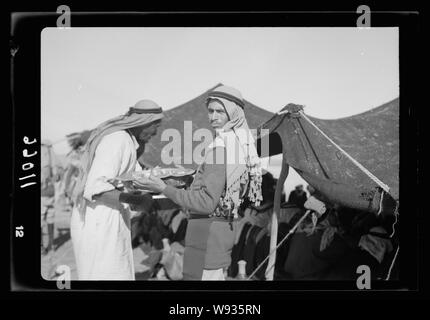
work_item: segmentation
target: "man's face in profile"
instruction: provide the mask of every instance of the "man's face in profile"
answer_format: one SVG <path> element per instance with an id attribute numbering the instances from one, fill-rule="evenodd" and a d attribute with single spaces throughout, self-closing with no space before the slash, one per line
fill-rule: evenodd
<path id="1" fill-rule="evenodd" d="M 139 143 L 145 143 L 149 141 L 151 137 L 157 134 L 157 130 L 160 124 L 160 122 L 155 122 L 157 123 L 153 123 L 148 126 L 143 126 L 136 128 L 136 139 L 137 139 Z"/>
<path id="2" fill-rule="evenodd" d="M 208 108 L 208 113 L 209 121 L 211 125 L 214 130 L 223 128 L 223 126 L 227 123 L 229 119 L 224 107 L 219 101 L 213 100 L 211 101 L 210 101 L 207 108 Z"/>

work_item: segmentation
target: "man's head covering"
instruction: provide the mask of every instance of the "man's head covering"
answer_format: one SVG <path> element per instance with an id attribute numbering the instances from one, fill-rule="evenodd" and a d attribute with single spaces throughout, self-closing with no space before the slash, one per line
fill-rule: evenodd
<path id="1" fill-rule="evenodd" d="M 95 129 L 93 130 L 84 147 L 84 151 L 82 156 L 80 172 L 77 184 L 73 193 L 73 197 L 76 203 L 80 202 L 83 194 L 88 174 L 92 164 L 95 155 L 96 149 L 103 137 L 117 131 L 124 130 L 150 124 L 163 118 L 162 109 L 158 104 L 150 100 L 139 100 L 134 106 L 130 107 L 127 113 L 111 119 L 101 124 Z"/>
<path id="2" fill-rule="evenodd" d="M 244 101 L 241 93 L 236 89 L 232 87 L 222 85 L 216 88 L 212 91 L 209 94 L 208 99 L 213 98 L 223 98 L 231 101 L 235 103 L 241 107 L 243 110 L 244 106 Z"/>
<path id="3" fill-rule="evenodd" d="M 228 116 L 228 121 L 218 133 L 218 138 L 221 138 L 226 149 L 227 159 L 227 183 L 225 197 L 221 199 L 222 205 L 232 208 L 235 214 L 245 195 L 252 203 L 258 206 L 262 199 L 261 188 L 262 176 L 260 160 L 255 147 L 255 142 L 246 120 L 244 112 L 244 101 L 242 95 L 237 89 L 226 86 L 220 86 L 209 93 L 206 103 L 215 100 L 222 104 Z M 247 194 L 242 193 L 247 192 Z"/>
<path id="4" fill-rule="evenodd" d="M 162 109 L 158 104 L 151 100 L 146 99 L 138 101 L 138 102 L 133 106 L 129 108 L 129 110 L 128 114 L 137 113 L 135 114 L 140 114 L 144 113 L 148 114 L 152 113 L 156 114 L 158 113 L 162 113 Z"/>

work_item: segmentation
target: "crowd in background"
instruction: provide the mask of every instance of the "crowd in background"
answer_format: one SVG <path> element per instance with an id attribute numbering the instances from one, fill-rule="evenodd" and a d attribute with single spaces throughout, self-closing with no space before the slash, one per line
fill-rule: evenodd
<path id="1" fill-rule="evenodd" d="M 325 203 L 328 211 L 319 217 L 316 225 L 311 218 L 306 219 L 291 237 L 278 249 L 275 270 L 275 279 L 312 279 L 321 280 L 356 279 L 356 266 L 364 264 L 370 266 L 373 271 L 372 275 L 376 278 L 386 276 L 398 240 L 388 237 L 389 226 L 372 214 L 335 206 Z M 182 280 L 183 255 L 186 230 L 188 221 L 187 212 L 179 208 L 164 209 L 155 206 L 148 211 L 135 212 L 131 222 L 132 245 L 134 249 L 141 248 L 147 255 L 144 268 L 135 270 L 146 274 L 145 279 Z M 246 275 L 252 274 L 269 253 L 270 243 L 270 218 L 273 211 L 273 200 L 277 181 L 269 172 L 265 172 L 263 179 L 264 202 L 258 207 L 250 206 L 244 210 L 239 231 L 232 252 L 232 262 L 228 270 L 228 280 L 238 277 L 239 261 L 245 261 Z M 60 164 L 47 141 L 42 146 L 43 158 L 51 160 L 42 164 L 41 228 L 46 241 L 42 241 L 42 255 L 54 250 L 54 237 L 56 202 L 63 201 L 69 209 L 73 204 L 67 191 L 73 189 L 81 149 L 75 149 L 68 154 L 66 166 Z M 298 185 L 289 195 L 287 202 L 284 192 L 281 199 L 282 204 L 279 217 L 278 242 L 282 240 L 305 212 L 305 204 L 310 197 L 318 196 L 314 188 L 308 184 L 306 193 L 302 185 Z M 266 280 L 267 260 L 254 275 L 253 280 Z"/>

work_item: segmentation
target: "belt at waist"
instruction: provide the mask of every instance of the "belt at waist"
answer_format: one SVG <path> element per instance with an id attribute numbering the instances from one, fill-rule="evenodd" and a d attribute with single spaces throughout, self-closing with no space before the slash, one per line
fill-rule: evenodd
<path id="1" fill-rule="evenodd" d="M 209 216 L 209 214 L 193 213 L 189 213 L 189 220 L 198 219 L 210 219 L 216 221 L 230 222 L 229 220 L 224 217 Z M 233 221 L 237 221 L 241 219 L 239 218 L 235 219 L 231 220 Z"/>
<path id="2" fill-rule="evenodd" d="M 210 218 L 208 214 L 203 214 L 193 213 L 189 213 L 189 219 L 206 219 Z"/>

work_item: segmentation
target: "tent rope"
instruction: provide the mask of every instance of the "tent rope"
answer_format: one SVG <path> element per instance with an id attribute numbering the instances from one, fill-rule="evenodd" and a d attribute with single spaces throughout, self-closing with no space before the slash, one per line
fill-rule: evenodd
<path id="1" fill-rule="evenodd" d="M 344 150 L 331 139 L 306 116 L 303 111 L 299 111 L 300 115 L 307 121 L 322 135 L 328 140 L 340 151 L 372 180 L 382 188 L 385 192 L 389 193 L 389 187 L 380 180 L 367 169 L 351 156 Z"/>
<path id="2" fill-rule="evenodd" d="M 297 228 L 301 223 L 308 215 L 311 211 L 312 210 L 307 210 L 307 211 L 299 220 L 290 230 L 287 234 L 277 245 L 256 268 L 247 279 L 248 280 L 252 280 L 252 278 L 256 273 L 264 264 L 270 257 L 273 253 L 275 253 L 280 246 L 285 242 L 290 235 L 294 233 Z M 273 268 L 273 264 L 270 269 Z M 267 272 L 269 270 L 266 270 L 266 274 Z"/>
<path id="3" fill-rule="evenodd" d="M 397 258 L 397 257 L 399 250 L 399 246 L 398 246 L 394 257 L 389 269 L 387 276 L 385 280 L 389 280 L 391 276 L 392 269 L 394 265 Z"/>

